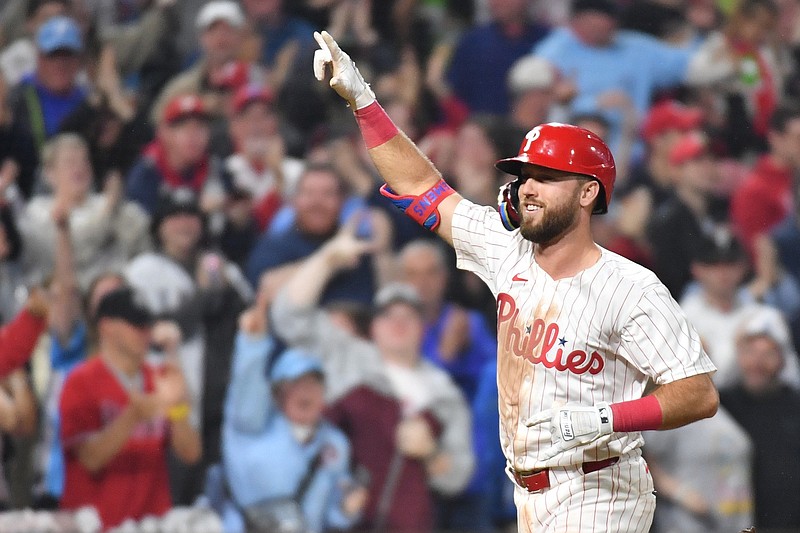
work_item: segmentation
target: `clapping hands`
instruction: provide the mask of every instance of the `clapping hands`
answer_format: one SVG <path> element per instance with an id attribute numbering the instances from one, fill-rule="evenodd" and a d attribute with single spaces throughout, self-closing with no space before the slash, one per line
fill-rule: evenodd
<path id="1" fill-rule="evenodd" d="M 170 409 L 189 402 L 188 389 L 181 368 L 176 362 L 168 361 L 154 374 L 154 391 L 147 393 L 133 390 L 129 391 L 129 404 L 137 421 L 145 421 L 166 415 Z"/>
<path id="2" fill-rule="evenodd" d="M 182 341 L 182 335 L 177 324 L 171 321 L 162 321 L 155 322 L 152 329 L 151 338 L 152 344 L 158 347 L 165 355 L 164 362 L 155 372 L 153 378 L 153 391 L 145 393 L 135 390 L 129 391 L 130 404 L 137 420 L 142 421 L 166 415 L 171 408 L 190 402 L 187 384 L 178 360 L 178 350 Z"/>
<path id="3" fill-rule="evenodd" d="M 415 416 L 404 419 L 398 426 L 396 433 L 396 444 L 401 453 L 406 456 L 417 459 L 425 459 L 431 457 L 436 450 L 437 442 L 432 430 L 427 421 L 422 416 Z"/>
<path id="4" fill-rule="evenodd" d="M 188 402 L 188 389 L 181 369 L 177 362 L 168 361 L 159 370 L 154 379 L 154 394 L 160 406 L 166 410 L 172 407 Z"/>

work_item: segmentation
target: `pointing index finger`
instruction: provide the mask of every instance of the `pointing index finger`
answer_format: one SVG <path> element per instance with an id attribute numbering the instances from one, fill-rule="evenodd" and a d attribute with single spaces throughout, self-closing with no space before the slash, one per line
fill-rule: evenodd
<path id="1" fill-rule="evenodd" d="M 315 40 L 322 50 L 330 52 L 328 45 L 325 41 L 320 32 L 315 31 L 313 34 Z"/>
<path id="2" fill-rule="evenodd" d="M 323 30 L 320 35 L 324 43 L 331 54 L 331 56 L 338 59 L 342 52 L 338 44 L 334 39 L 327 31 Z"/>
<path id="3" fill-rule="evenodd" d="M 327 44 L 323 39 L 319 32 L 314 32 L 314 37 L 320 48 L 314 52 L 313 65 L 313 69 L 316 79 L 322 81 L 325 77 L 326 66 L 334 62 Z"/>

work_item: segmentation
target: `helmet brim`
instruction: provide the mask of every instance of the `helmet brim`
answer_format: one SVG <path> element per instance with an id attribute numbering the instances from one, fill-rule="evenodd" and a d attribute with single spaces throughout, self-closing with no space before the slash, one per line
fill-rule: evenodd
<path id="1" fill-rule="evenodd" d="M 509 158 L 499 160 L 494 164 L 495 168 L 505 173 L 520 177 L 523 164 L 528 164 L 530 161 L 526 153 L 521 155 Z"/>

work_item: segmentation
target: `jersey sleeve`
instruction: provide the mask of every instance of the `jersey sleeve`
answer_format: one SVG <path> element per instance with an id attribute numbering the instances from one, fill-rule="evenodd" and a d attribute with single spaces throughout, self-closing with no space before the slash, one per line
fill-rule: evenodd
<path id="1" fill-rule="evenodd" d="M 453 244 L 457 258 L 457 268 L 473 272 L 487 284 L 494 294 L 497 294 L 495 276 L 502 252 L 507 249 L 515 232 L 510 232 L 504 228 L 495 208 L 475 204 L 469 200 L 463 199 L 457 205 L 453 215 L 452 224 L 452 232 Z"/>
<path id="2" fill-rule="evenodd" d="M 663 284 L 659 284 L 654 289 L 646 291 L 633 309 L 622 328 L 619 354 L 637 368 L 652 379 L 656 384 L 661 385 L 687 377 L 717 371 L 703 348 L 699 335 L 689 323 L 685 315 Z"/>

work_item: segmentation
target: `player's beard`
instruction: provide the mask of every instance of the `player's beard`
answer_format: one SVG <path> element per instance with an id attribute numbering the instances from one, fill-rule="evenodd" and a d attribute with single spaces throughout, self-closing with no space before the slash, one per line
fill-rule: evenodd
<path id="1" fill-rule="evenodd" d="M 542 219 L 534 223 L 526 220 L 524 206 L 520 203 L 518 211 L 521 215 L 520 233 L 525 239 L 538 244 L 546 244 L 558 238 L 571 227 L 575 224 L 579 215 L 579 209 L 577 209 L 578 200 L 581 190 L 578 186 L 569 199 L 556 206 L 542 208 Z"/>

